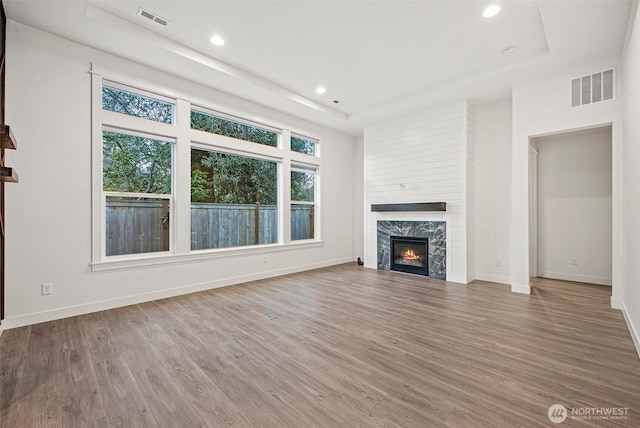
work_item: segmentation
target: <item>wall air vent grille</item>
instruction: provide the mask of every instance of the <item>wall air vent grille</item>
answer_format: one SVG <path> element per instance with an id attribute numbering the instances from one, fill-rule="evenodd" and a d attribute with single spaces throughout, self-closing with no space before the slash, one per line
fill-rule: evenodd
<path id="1" fill-rule="evenodd" d="M 159 16 L 140 7 L 137 13 L 137 15 L 143 17 L 163 26 L 166 27 L 172 22 L 168 20 Z"/>
<path id="2" fill-rule="evenodd" d="M 571 80 L 571 106 L 576 107 L 589 104 L 597 103 L 603 101 L 611 100 L 615 98 L 615 68 L 576 78 Z"/>

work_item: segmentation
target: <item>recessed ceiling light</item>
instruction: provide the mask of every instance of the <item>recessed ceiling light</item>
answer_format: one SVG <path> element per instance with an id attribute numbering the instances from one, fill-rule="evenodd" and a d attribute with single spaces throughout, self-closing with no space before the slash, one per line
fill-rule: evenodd
<path id="1" fill-rule="evenodd" d="M 216 35 L 216 36 L 211 37 L 210 41 L 213 45 L 218 46 L 223 46 L 225 43 L 224 39 L 221 37 Z"/>
<path id="2" fill-rule="evenodd" d="M 499 5 L 495 4 L 489 6 L 484 10 L 483 15 L 485 18 L 489 18 L 494 16 L 498 14 L 500 12 L 501 8 Z"/>
<path id="3" fill-rule="evenodd" d="M 517 48 L 516 46 L 509 46 L 505 48 L 501 51 L 502 54 L 507 55 L 511 54 L 515 52 L 516 52 Z"/>
<path id="4" fill-rule="evenodd" d="M 326 93 L 326 89 L 324 87 L 320 86 L 316 88 L 315 92 L 318 94 L 322 94 Z"/>

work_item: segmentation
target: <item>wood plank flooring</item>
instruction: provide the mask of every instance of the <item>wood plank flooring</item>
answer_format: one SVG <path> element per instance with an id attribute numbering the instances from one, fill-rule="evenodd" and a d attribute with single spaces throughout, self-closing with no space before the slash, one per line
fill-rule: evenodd
<path id="1" fill-rule="evenodd" d="M 348 264 L 5 331 L 0 340 L 0 428 L 30 427 L 529 427 L 554 426 L 547 417 L 548 406 L 558 403 L 570 408 L 628 408 L 627 420 L 569 419 L 558 426 L 640 426 L 640 363 L 621 313 L 609 308 L 610 288 L 559 281 L 537 280 L 531 296 L 512 294 L 508 286 L 477 281 L 467 286 L 410 275 L 371 270 Z"/>

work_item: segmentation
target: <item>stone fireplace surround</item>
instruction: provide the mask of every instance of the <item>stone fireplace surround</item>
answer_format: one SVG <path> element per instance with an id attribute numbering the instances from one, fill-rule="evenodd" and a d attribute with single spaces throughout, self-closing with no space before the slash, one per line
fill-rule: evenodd
<path id="1" fill-rule="evenodd" d="M 395 236 L 428 238 L 429 242 L 429 250 L 428 271 L 431 278 L 446 280 L 446 221 L 411 221 L 377 220 L 377 268 L 383 270 L 390 270 L 391 255 L 390 254 L 390 236 Z"/>

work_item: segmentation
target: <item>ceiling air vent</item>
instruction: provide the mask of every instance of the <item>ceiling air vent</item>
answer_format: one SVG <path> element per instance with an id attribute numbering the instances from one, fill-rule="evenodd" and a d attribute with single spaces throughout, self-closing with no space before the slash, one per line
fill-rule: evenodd
<path id="1" fill-rule="evenodd" d="M 576 78 L 571 80 L 571 103 L 572 107 L 580 106 L 599 102 L 613 99 L 615 96 L 615 68 Z"/>
<path id="2" fill-rule="evenodd" d="M 161 25 L 165 27 L 169 25 L 171 21 L 170 21 L 144 9 L 140 7 L 137 13 L 137 15 L 143 17 Z"/>

